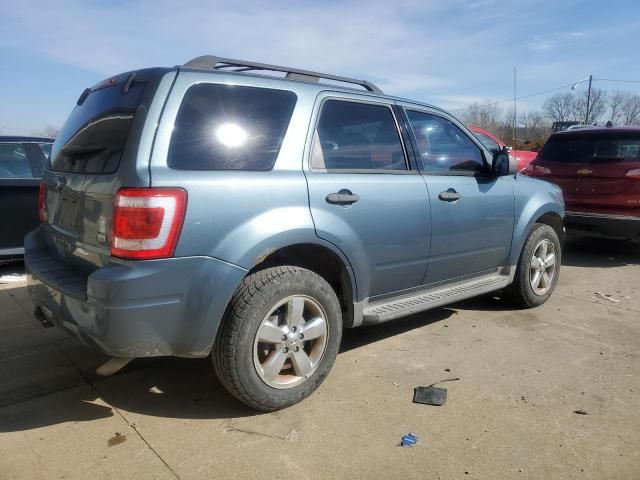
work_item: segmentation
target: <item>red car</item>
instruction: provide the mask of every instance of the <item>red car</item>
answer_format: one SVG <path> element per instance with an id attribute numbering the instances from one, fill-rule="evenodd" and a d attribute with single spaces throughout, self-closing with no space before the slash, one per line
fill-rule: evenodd
<path id="1" fill-rule="evenodd" d="M 534 161 L 527 168 L 527 175 L 542 178 L 559 185 L 563 191 L 566 207 L 566 222 L 567 228 L 589 234 L 628 239 L 640 240 L 640 127 L 592 127 L 577 130 L 558 132 L 551 136 Z"/>
<path id="2" fill-rule="evenodd" d="M 500 150 L 507 145 L 500 139 L 486 130 L 473 126 L 468 128 L 473 132 L 483 145 L 491 151 Z M 528 164 L 536 158 L 537 152 L 521 150 L 515 150 L 511 149 L 509 154 L 515 157 L 518 163 L 518 172 L 526 168 Z"/>

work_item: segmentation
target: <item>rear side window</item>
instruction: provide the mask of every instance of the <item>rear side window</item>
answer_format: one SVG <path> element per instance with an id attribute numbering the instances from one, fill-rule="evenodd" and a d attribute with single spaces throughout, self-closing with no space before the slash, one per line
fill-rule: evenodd
<path id="1" fill-rule="evenodd" d="M 259 171 L 270 170 L 274 165 L 291 118 L 296 101 L 296 95 L 290 91 L 251 87 L 214 84 L 198 84 L 189 88 L 184 97 L 177 116 L 169 149 L 168 166 L 175 169 L 200 170 L 250 170 Z"/>
<path id="2" fill-rule="evenodd" d="M 338 100 L 328 100 L 323 104 L 314 138 L 314 144 L 311 159 L 311 166 L 315 169 L 396 170 L 406 170 L 407 166 L 398 131 L 391 109 L 385 106 Z"/>
<path id="3" fill-rule="evenodd" d="M 59 172 L 90 174 L 113 173 L 117 170 L 137 108 L 140 104 L 146 83 L 133 83 L 127 93 L 123 93 L 120 84 L 92 91 L 82 104 L 75 107 L 60 132 L 52 148 L 50 169 Z"/>
<path id="4" fill-rule="evenodd" d="M 560 134 L 555 137 L 551 137 L 538 156 L 541 161 L 568 163 L 583 163 L 630 162 L 640 162 L 640 137 L 622 136 L 614 134 L 608 135 L 566 135 Z"/>
<path id="5" fill-rule="evenodd" d="M 18 179 L 33 178 L 33 175 L 26 152 L 21 143 L 0 143 L 0 179 Z"/>

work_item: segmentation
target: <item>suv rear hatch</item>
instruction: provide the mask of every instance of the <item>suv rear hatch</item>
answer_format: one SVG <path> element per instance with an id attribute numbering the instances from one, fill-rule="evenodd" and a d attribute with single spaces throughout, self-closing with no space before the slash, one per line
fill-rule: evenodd
<path id="1" fill-rule="evenodd" d="M 50 161 L 43 175 L 41 214 L 43 222 L 43 234 L 50 253 L 88 274 L 109 262 L 111 253 L 110 241 L 114 195 L 122 187 L 149 187 L 148 158 L 137 160 L 140 140 L 147 113 L 159 82 L 168 69 L 147 69 L 115 76 L 83 92 L 53 145 Z"/>
<path id="2" fill-rule="evenodd" d="M 532 172 L 534 176 L 541 177 L 558 185 L 562 188 L 568 212 L 572 210 L 626 215 L 630 213 L 629 209 L 640 209 L 640 130 L 621 130 L 580 131 L 568 134 L 563 133 L 552 136 L 539 154 Z"/>

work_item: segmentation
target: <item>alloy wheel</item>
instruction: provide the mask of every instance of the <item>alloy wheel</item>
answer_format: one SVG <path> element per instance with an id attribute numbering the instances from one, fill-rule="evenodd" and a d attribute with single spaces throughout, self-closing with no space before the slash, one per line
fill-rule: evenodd
<path id="1" fill-rule="evenodd" d="M 530 261 L 530 267 L 529 278 L 532 289 L 535 294 L 541 296 L 546 294 L 552 285 L 556 272 L 556 250 L 553 242 L 548 239 L 543 239 L 538 244 L 535 249 Z"/>
<path id="2" fill-rule="evenodd" d="M 328 324 L 325 312 L 319 303 L 308 296 L 297 295 L 286 298 L 274 306 L 261 322 L 255 336 L 253 352 L 254 365 L 261 380 L 271 387 L 281 389 L 292 388 L 302 383 L 314 373 L 322 359 L 326 350 L 328 335 Z"/>

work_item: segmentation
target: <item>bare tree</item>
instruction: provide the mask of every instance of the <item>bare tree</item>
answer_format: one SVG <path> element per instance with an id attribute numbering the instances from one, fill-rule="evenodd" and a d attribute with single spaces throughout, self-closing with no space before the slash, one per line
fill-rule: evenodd
<path id="1" fill-rule="evenodd" d="M 59 128 L 56 127 L 51 125 L 48 125 L 43 128 L 39 129 L 35 129 L 31 131 L 31 135 L 38 136 L 50 138 L 56 138 L 59 132 Z"/>
<path id="2" fill-rule="evenodd" d="M 622 117 L 622 106 L 624 102 L 625 98 L 625 93 L 619 90 L 615 90 L 609 98 L 609 103 L 610 113 L 609 117 L 613 125 L 619 124 Z"/>
<path id="3" fill-rule="evenodd" d="M 466 108 L 462 115 L 463 121 L 470 126 L 474 126 L 485 129 L 489 131 L 494 131 L 499 124 L 502 110 L 497 103 L 488 103 L 484 105 L 473 103 Z"/>
<path id="4" fill-rule="evenodd" d="M 514 112 L 513 108 L 507 108 L 503 115 L 502 120 L 499 125 L 496 126 L 494 131 L 495 135 L 496 135 L 508 144 L 514 146 L 513 144 L 518 142 L 514 138 Z"/>
<path id="5" fill-rule="evenodd" d="M 543 107 L 545 114 L 555 122 L 559 122 L 572 121 L 576 120 L 576 112 L 575 97 L 570 93 L 557 93 L 547 99 L 544 103 Z"/>
<path id="6" fill-rule="evenodd" d="M 578 120 L 582 122 L 583 121 L 588 125 L 598 122 L 607 110 L 607 93 L 605 90 L 597 88 L 592 88 L 590 93 L 589 110 L 587 119 L 587 103 L 588 91 L 586 90 L 579 96 L 574 99 L 575 114 Z"/>
<path id="7" fill-rule="evenodd" d="M 628 93 L 624 94 L 624 99 L 621 106 L 621 114 L 620 118 L 624 125 L 636 125 L 640 124 L 640 95 Z"/>
<path id="8" fill-rule="evenodd" d="M 42 129 L 42 133 L 43 133 L 45 137 L 54 138 L 56 138 L 59 132 L 59 128 L 55 126 L 51 125 L 48 125 Z"/>

